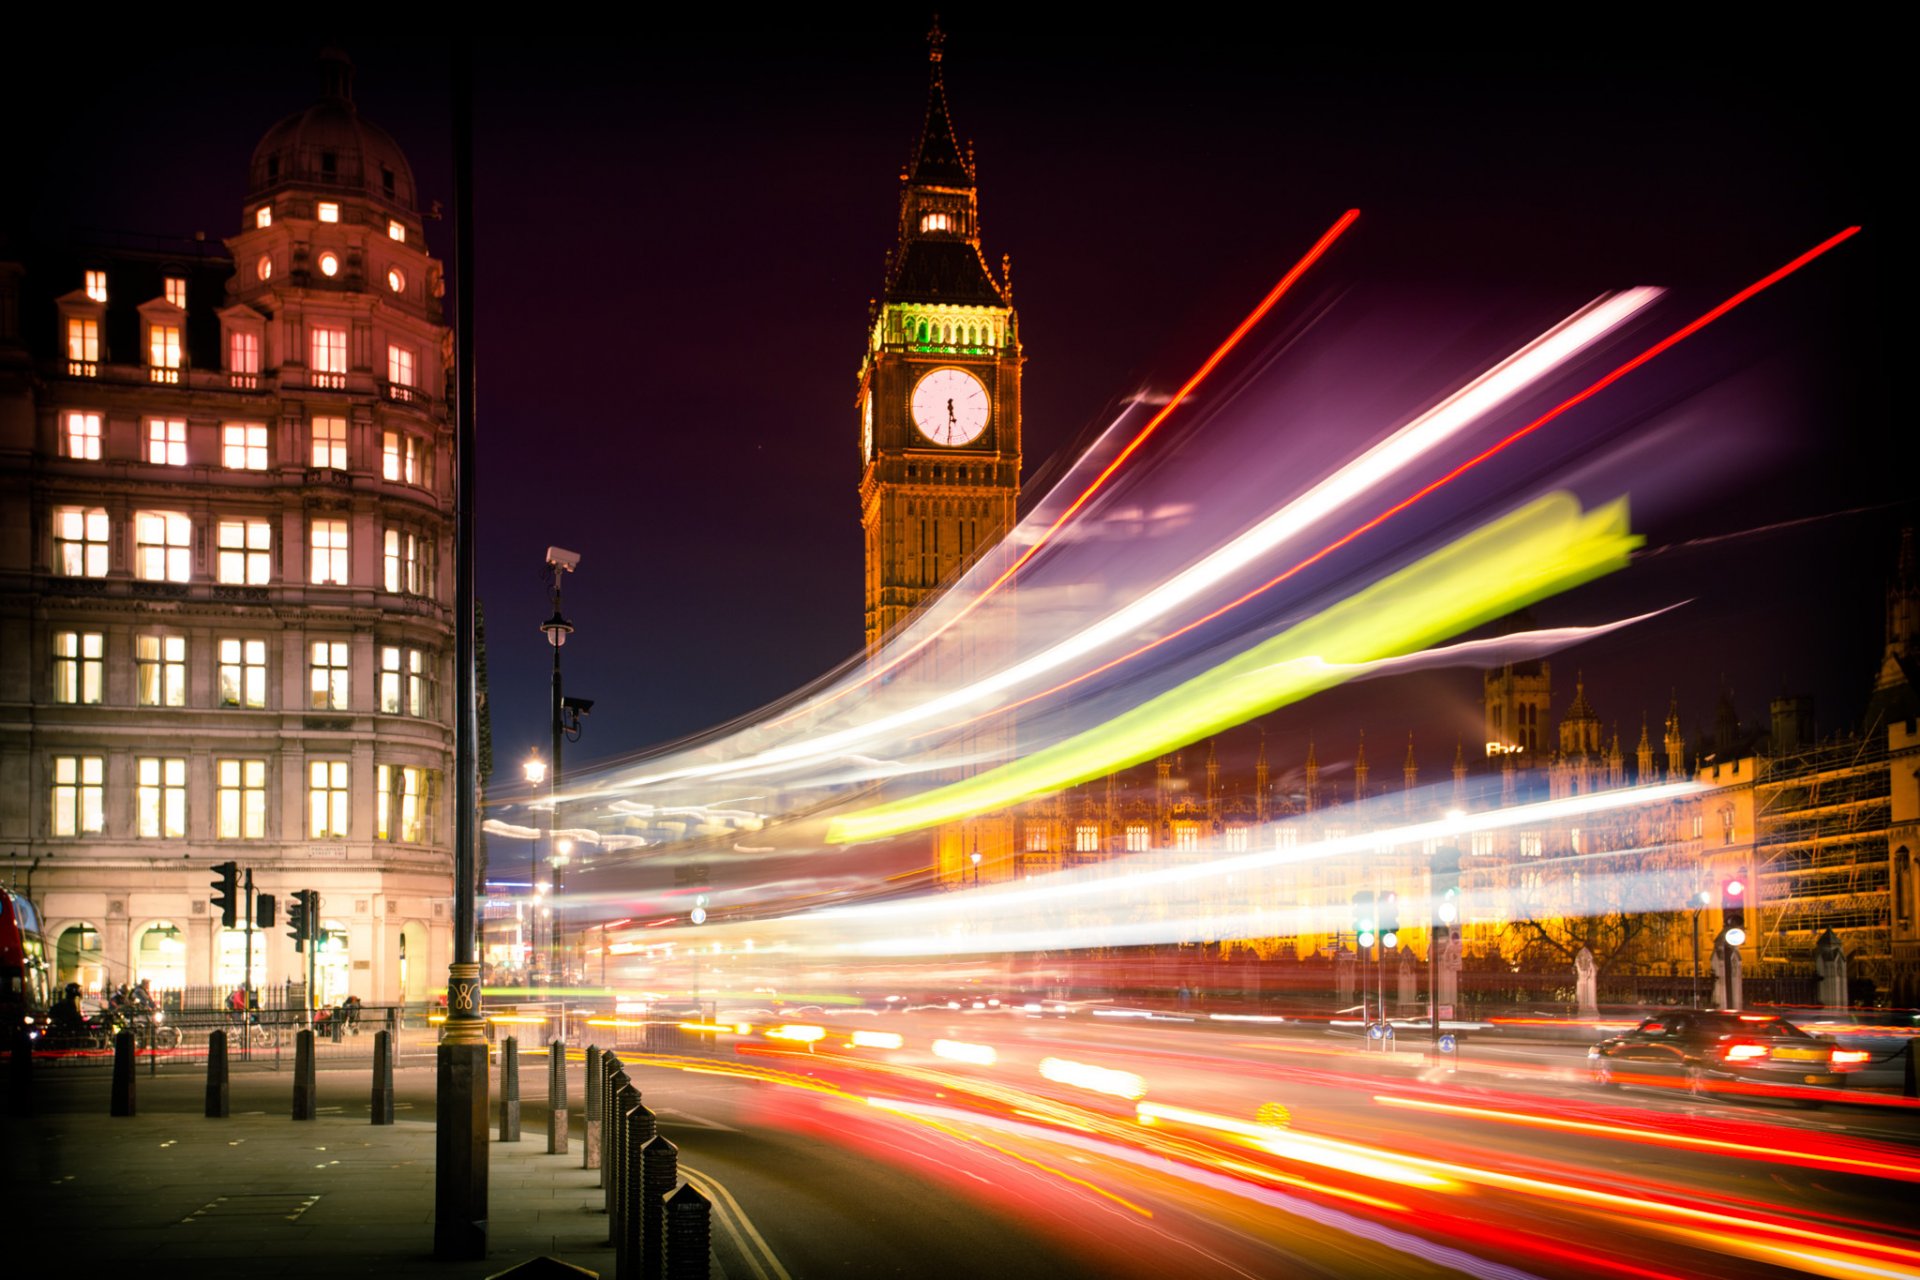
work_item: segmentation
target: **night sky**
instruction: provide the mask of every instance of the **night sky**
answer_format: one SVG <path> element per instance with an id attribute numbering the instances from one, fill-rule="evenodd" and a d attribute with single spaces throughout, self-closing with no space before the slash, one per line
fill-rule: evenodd
<path id="1" fill-rule="evenodd" d="M 1569 307 L 1611 287 L 1659 283 L 1711 303 L 1852 222 L 1866 233 L 1750 310 L 1698 354 L 1663 366 L 1621 411 L 1737 424 L 1740 448 L 1679 456 L 1638 516 L 1653 546 L 1860 508 L 1867 511 L 1654 557 L 1619 579 L 1535 611 L 1550 626 L 1692 598 L 1669 618 L 1556 658 L 1556 704 L 1571 699 L 1571 667 L 1626 740 L 1677 691 L 1690 733 L 1705 726 L 1722 681 L 1749 722 L 1776 692 L 1813 693 L 1822 732 L 1857 721 L 1880 653 L 1881 596 L 1912 490 L 1911 447 L 1892 443 L 1883 319 L 1892 271 L 1877 75 L 1803 44 L 1776 59 L 1551 58 L 1302 47 L 1279 31 L 1239 30 L 1203 46 L 1150 30 L 1046 35 L 971 15 L 947 21 L 947 84 L 958 130 L 976 145 L 988 259 L 1010 252 L 1027 356 L 1024 417 L 1029 478 L 1135 389 L 1173 387 L 1345 207 L 1363 210 L 1324 285 L 1365 277 L 1474 314 L 1480 297 L 1529 289 Z M 482 599 L 488 613 L 496 754 L 508 766 L 546 736 L 543 548 L 557 542 L 585 557 L 569 586 L 568 687 L 598 704 L 569 763 L 608 760 L 743 714 L 798 687 L 856 651 L 861 630 L 855 385 L 866 314 L 894 236 L 899 178 L 925 109 L 925 14 L 900 9 L 844 29 L 735 26 L 575 46 L 482 45 L 477 110 Z M 273 122 L 317 97 L 316 42 L 244 47 L 156 42 L 37 53 L 50 72 L 85 57 L 88 93 L 16 78 L 0 101 L 33 154 L 0 214 L 13 245 L 86 237 L 88 228 L 219 237 L 237 230 L 250 150 Z M 1411 727 L 1434 778 L 1477 722 L 1478 677 L 1469 671 L 1363 684 L 1287 713 L 1286 726 L 1333 745 L 1367 726 L 1378 778 L 1397 769 Z M 433 44 L 374 47 L 349 39 L 361 112 L 391 130 L 412 159 L 423 201 L 452 205 L 448 68 Z M 431 251 L 451 260 L 451 220 L 428 224 Z"/>

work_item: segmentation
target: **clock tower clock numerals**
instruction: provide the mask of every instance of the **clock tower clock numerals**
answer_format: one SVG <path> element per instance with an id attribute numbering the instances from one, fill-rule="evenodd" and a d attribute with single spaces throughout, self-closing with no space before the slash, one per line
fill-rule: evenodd
<path id="1" fill-rule="evenodd" d="M 976 376 L 962 369 L 949 367 L 935 370 L 923 376 L 913 390 L 910 406 L 912 420 L 922 435 L 937 444 L 950 447 L 969 445 L 980 437 L 989 422 L 991 408 L 986 388 Z"/>

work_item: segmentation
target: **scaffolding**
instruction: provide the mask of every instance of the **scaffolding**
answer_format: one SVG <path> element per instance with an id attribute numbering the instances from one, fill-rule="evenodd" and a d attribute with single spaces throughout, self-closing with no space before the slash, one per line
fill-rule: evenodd
<path id="1" fill-rule="evenodd" d="M 1888 832 L 1891 820 L 1890 749 L 1885 737 L 1836 739 L 1780 757 L 1761 760 L 1755 787 L 1756 931 L 1760 966 L 1769 970 L 1807 965 L 1819 934 L 1832 928 L 1863 974 L 1877 976 L 1891 971 Z"/>

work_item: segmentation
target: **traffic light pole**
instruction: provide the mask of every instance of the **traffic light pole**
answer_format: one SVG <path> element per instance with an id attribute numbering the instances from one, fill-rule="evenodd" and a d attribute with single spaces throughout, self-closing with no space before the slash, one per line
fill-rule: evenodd
<path id="1" fill-rule="evenodd" d="M 244 977 L 243 988 L 247 1010 L 251 1010 L 253 985 L 252 978 L 252 943 L 256 912 L 255 901 L 255 890 L 250 866 L 246 871 L 245 889 L 246 897 L 246 913 Z"/>

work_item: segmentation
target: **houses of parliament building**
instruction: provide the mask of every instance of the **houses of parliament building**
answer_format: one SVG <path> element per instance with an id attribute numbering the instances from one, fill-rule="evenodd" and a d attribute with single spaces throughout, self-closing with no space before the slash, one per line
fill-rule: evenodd
<path id="1" fill-rule="evenodd" d="M 1239 742 L 1194 744 L 1186 751 L 992 815 L 935 835 L 931 860 L 942 886 L 954 889 L 1124 859 L 1160 866 L 1385 829 L 1434 817 L 1679 779 L 1702 784 L 1688 795 L 1536 828 L 1472 829 L 1459 841 L 1462 946 L 1469 964 L 1566 972 L 1583 944 L 1609 974 L 1684 977 L 1693 966 L 1696 929 L 1718 939 L 1730 906 L 1744 909 L 1743 971 L 1750 977 L 1810 975 L 1815 942 L 1830 928 L 1846 951 L 1857 998 L 1872 992 L 1906 1006 L 1920 1003 L 1920 942 L 1913 861 L 1920 830 L 1920 707 L 1911 680 L 1920 615 L 1920 576 L 1909 531 L 1888 590 L 1884 655 L 1861 732 L 1816 741 L 1806 699 L 1775 699 L 1765 731 L 1743 728 L 1727 696 L 1691 745 L 1678 703 L 1630 744 L 1606 730 L 1582 679 L 1556 689 L 1549 662 L 1516 663 L 1484 674 L 1484 742 L 1457 746 L 1449 777 L 1422 785 L 1411 740 L 1397 780 L 1373 767 L 1357 732 L 1350 772 L 1339 786 L 1323 781 L 1316 751 L 1277 776 L 1258 725 L 1245 726 Z M 867 642 L 872 649 L 1013 525 L 1020 478 L 1021 335 L 1005 263 L 997 274 L 982 249 L 973 162 L 953 131 L 936 28 L 926 121 L 902 182 L 899 236 L 870 325 L 858 386 Z M 1266 938 L 1209 937 L 1202 925 L 1188 941 L 1280 959 L 1324 958 L 1355 945 L 1325 909 L 1361 890 L 1427 902 L 1435 848 L 1384 848 L 1360 873 L 1348 858 L 1301 870 L 1292 901 L 1246 903 L 1294 925 Z M 1424 920 L 1408 919 L 1401 938 L 1423 957 L 1432 943 Z"/>

